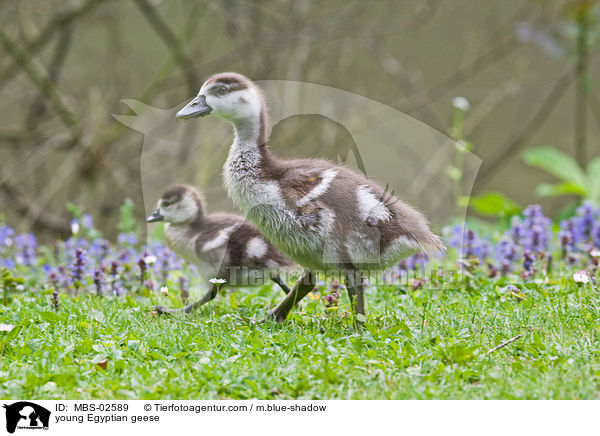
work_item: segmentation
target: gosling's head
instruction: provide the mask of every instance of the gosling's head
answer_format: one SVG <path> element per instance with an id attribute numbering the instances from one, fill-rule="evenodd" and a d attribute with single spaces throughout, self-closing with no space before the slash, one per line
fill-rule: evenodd
<path id="1" fill-rule="evenodd" d="M 202 217 L 204 208 L 204 202 L 202 196 L 195 188 L 187 185 L 174 185 L 165 192 L 157 204 L 157 209 L 147 218 L 147 222 L 153 222 L 164 221 L 175 224 L 180 224 L 192 222 Z"/>
<path id="2" fill-rule="evenodd" d="M 203 84 L 197 96 L 175 115 L 177 119 L 186 119 L 211 115 L 217 116 L 234 122 L 259 116 L 263 113 L 263 98 L 260 89 L 251 81 L 241 74 L 230 72 L 214 74 Z"/>

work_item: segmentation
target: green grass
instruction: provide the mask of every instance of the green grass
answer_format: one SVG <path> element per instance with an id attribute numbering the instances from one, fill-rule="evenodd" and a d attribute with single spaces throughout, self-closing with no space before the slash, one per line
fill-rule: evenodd
<path id="1" fill-rule="evenodd" d="M 49 294 L 13 293 L 0 309 L 1 322 L 16 325 L 11 333 L 0 333 L 0 397 L 38 399 L 129 399 L 294 399 L 598 399 L 600 375 L 599 306 L 598 290 L 590 286 L 578 287 L 569 276 L 545 283 L 522 286 L 526 300 L 499 292 L 499 284 L 480 277 L 470 290 L 408 290 L 405 294 L 393 286 L 367 289 L 368 322 L 362 334 L 353 329 L 346 299 L 338 309 L 326 314 L 322 302 L 306 298 L 300 311 L 294 311 L 285 324 L 256 324 L 251 320 L 265 315 L 265 307 L 274 305 L 283 295 L 268 287 L 223 294 L 195 314 L 182 317 L 155 317 L 151 312 L 152 304 L 164 302 L 160 296 L 105 298 L 86 295 L 78 297 L 61 296 L 59 312 L 52 311 Z M 522 338 L 488 355 L 487 350 L 522 332 Z M 109 359 L 105 370 L 94 363 L 105 359 Z"/>

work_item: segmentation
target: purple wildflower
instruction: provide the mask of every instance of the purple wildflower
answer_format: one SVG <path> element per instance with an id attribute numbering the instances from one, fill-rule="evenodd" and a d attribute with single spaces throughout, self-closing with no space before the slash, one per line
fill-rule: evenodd
<path id="1" fill-rule="evenodd" d="M 58 293 L 55 289 L 52 294 L 52 305 L 54 310 L 57 311 L 59 310 L 59 306 Z"/>
<path id="2" fill-rule="evenodd" d="M 444 235 L 449 247 L 455 248 L 459 248 L 462 246 L 464 229 L 461 225 L 455 225 L 448 229 L 449 228 L 444 229 Z"/>
<path id="3" fill-rule="evenodd" d="M 52 286 L 56 288 L 59 284 L 59 280 L 58 275 L 56 271 L 51 271 L 49 275 L 49 279 Z"/>
<path id="4" fill-rule="evenodd" d="M 518 218 L 514 218 L 513 221 L 510 232 L 513 242 L 517 245 L 519 245 L 523 236 L 523 232 L 522 225 L 519 223 Z"/>
<path id="5" fill-rule="evenodd" d="M 14 235 L 14 231 L 11 227 L 4 225 L 5 226 L 0 226 L 0 247 L 7 247 L 12 246 L 13 242 L 12 236 Z"/>
<path id="6" fill-rule="evenodd" d="M 402 260 L 398 265 L 398 269 L 401 271 L 415 270 L 424 268 L 428 261 L 428 257 L 426 253 L 419 252 Z"/>
<path id="7" fill-rule="evenodd" d="M 111 281 L 111 291 L 113 295 L 117 296 L 118 294 L 117 285 L 118 279 L 119 265 L 117 261 L 113 260 L 111 263 L 110 271 Z"/>
<path id="8" fill-rule="evenodd" d="M 130 248 L 123 248 L 118 252 L 117 256 L 119 261 L 123 264 L 127 264 L 131 262 L 133 257 L 136 255 L 136 252 Z"/>
<path id="9" fill-rule="evenodd" d="M 466 235 L 466 237 L 464 241 L 464 256 L 468 258 L 470 257 L 474 257 L 474 247 L 476 243 L 476 234 L 472 229 L 468 229 Z"/>
<path id="10" fill-rule="evenodd" d="M 574 250 L 574 238 L 572 230 L 565 229 L 558 232 L 558 238 L 561 249 L 561 259 L 565 260 L 569 254 Z"/>
<path id="11" fill-rule="evenodd" d="M 110 272 L 111 276 L 116 277 L 118 270 L 118 262 L 115 260 L 114 259 L 111 263 L 111 270 Z"/>
<path id="12" fill-rule="evenodd" d="M 144 253 L 140 258 L 137 263 L 140 270 L 140 283 L 143 288 L 144 285 L 145 277 L 147 269 L 147 264 L 145 260 L 147 253 Z"/>
<path id="13" fill-rule="evenodd" d="M 560 224 L 561 230 L 558 235 L 559 241 L 561 245 L 563 259 L 573 252 L 577 250 L 589 251 L 592 247 L 600 247 L 600 210 L 596 209 L 589 203 L 585 203 L 578 208 L 574 217 L 564 220 Z"/>
<path id="14" fill-rule="evenodd" d="M 182 265 L 182 262 L 171 250 L 164 246 L 160 245 L 154 245 L 151 247 L 151 251 L 155 254 L 157 261 L 153 265 L 153 269 L 156 274 L 161 277 L 161 280 L 163 284 L 167 282 L 168 276 L 171 271 L 181 269 Z"/>
<path id="15" fill-rule="evenodd" d="M 489 242 L 479 237 L 475 231 L 471 229 L 467 229 L 465 233 L 463 226 L 455 225 L 449 231 L 445 228 L 445 238 L 449 246 L 458 249 L 459 253 L 462 258 L 467 258 L 478 257 L 481 261 L 487 258 L 490 250 L 490 246 Z"/>
<path id="16" fill-rule="evenodd" d="M 93 276 L 93 280 L 96 290 L 96 292 L 98 296 L 102 295 L 103 291 L 102 290 L 102 276 L 103 272 L 102 269 L 96 269 L 94 272 Z"/>
<path id="17" fill-rule="evenodd" d="M 500 240 L 496 247 L 495 254 L 500 266 L 500 271 L 502 275 L 507 275 L 512 271 L 513 265 L 517 258 L 519 252 L 519 248 L 512 238 L 506 237 Z"/>
<path id="18" fill-rule="evenodd" d="M 11 270 L 15 268 L 16 268 L 16 263 L 11 259 L 4 259 L 3 262 L 3 266 Z"/>
<path id="19" fill-rule="evenodd" d="M 487 263 L 488 269 L 489 270 L 488 274 L 488 278 L 494 278 L 498 275 L 499 271 L 497 267 L 491 263 Z"/>
<path id="20" fill-rule="evenodd" d="M 88 214 L 84 214 L 81 219 L 81 224 L 84 228 L 89 229 L 93 229 L 93 220 L 92 216 Z"/>
<path id="21" fill-rule="evenodd" d="M 64 242 L 65 260 L 66 263 L 71 263 L 75 262 L 76 253 L 78 249 L 85 251 L 89 249 L 89 244 L 87 240 L 83 238 L 75 238 L 71 237 Z"/>
<path id="22" fill-rule="evenodd" d="M 489 255 L 490 247 L 489 243 L 485 240 L 479 237 L 479 236 L 474 230 L 471 229 L 467 230 L 465 239 L 463 244 L 462 257 L 467 259 L 470 258 L 477 258 L 482 261 L 486 259 Z"/>
<path id="23" fill-rule="evenodd" d="M 598 219 L 598 211 L 589 203 L 585 203 L 577 209 L 576 213 L 576 217 L 574 219 L 575 223 L 575 227 L 577 234 L 577 238 L 578 242 L 589 241 L 592 237 L 592 231 L 596 222 Z"/>
<path id="24" fill-rule="evenodd" d="M 93 240 L 89 248 L 90 256 L 100 261 L 104 260 L 110 253 L 110 245 L 107 240 L 100 238 L 96 238 L 98 239 Z"/>
<path id="25" fill-rule="evenodd" d="M 424 286 L 426 282 L 425 279 L 421 278 L 414 278 L 410 281 L 410 285 L 413 290 L 415 290 L 422 289 Z"/>
<path id="26" fill-rule="evenodd" d="M 591 234 L 592 238 L 592 242 L 595 248 L 596 248 L 600 249 L 600 219 L 599 219 L 594 222 L 594 225 Z"/>
<path id="27" fill-rule="evenodd" d="M 63 283 L 62 284 L 65 290 L 69 291 L 72 279 L 72 277 L 67 273 L 67 269 L 63 266 L 62 265 L 58 267 L 57 272 L 58 280 Z"/>
<path id="28" fill-rule="evenodd" d="M 524 217 L 521 223 L 522 227 L 521 237 L 519 242 L 522 247 L 535 253 L 540 253 L 548 250 L 551 237 L 551 220 L 545 217 L 543 214 L 541 206 L 537 205 L 529 205 L 523 212 Z"/>
<path id="29" fill-rule="evenodd" d="M 567 262 L 570 265 L 574 265 L 580 262 L 581 258 L 581 257 L 579 254 L 575 253 L 571 253 L 568 255 Z"/>
<path id="30" fill-rule="evenodd" d="M 136 246 L 137 244 L 137 236 L 131 233 L 122 233 L 118 235 L 117 240 L 119 245 L 125 245 Z"/>
<path id="31" fill-rule="evenodd" d="M 337 307 L 339 304 L 339 300 L 341 296 L 339 292 L 331 292 L 333 293 L 327 295 L 323 297 L 323 301 L 326 307 L 330 308 L 331 307 Z"/>
<path id="32" fill-rule="evenodd" d="M 14 245 L 17 251 L 16 257 L 15 259 L 17 264 L 28 265 L 33 265 L 36 258 L 36 254 L 35 252 L 37 245 L 35 235 L 28 233 L 25 234 L 20 234 L 14 237 Z"/>
<path id="33" fill-rule="evenodd" d="M 486 240 L 482 238 L 472 229 L 464 229 L 460 226 L 454 226 L 451 230 L 449 235 L 447 231 L 445 236 L 449 246 L 457 248 L 460 256 L 462 259 L 477 258 L 482 261 L 483 261 L 489 256 L 491 247 L 490 243 Z"/>
<path id="34" fill-rule="evenodd" d="M 535 267 L 534 269 L 535 262 L 535 258 L 532 252 L 528 250 L 525 250 L 523 254 L 523 276 L 524 278 L 528 278 L 532 276 L 535 272 Z"/>
<path id="35" fill-rule="evenodd" d="M 83 277 L 83 272 L 85 264 L 85 255 L 83 249 L 77 247 L 75 254 L 75 258 L 71 269 L 71 273 L 72 277 L 75 282 L 77 289 L 80 285 Z"/>
<path id="36" fill-rule="evenodd" d="M 521 293 L 520 289 L 515 286 L 511 284 L 509 284 L 499 289 L 500 292 L 503 293 Z"/>

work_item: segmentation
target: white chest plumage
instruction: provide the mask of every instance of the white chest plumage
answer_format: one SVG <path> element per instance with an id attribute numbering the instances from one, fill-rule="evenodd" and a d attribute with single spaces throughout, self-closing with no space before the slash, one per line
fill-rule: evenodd
<path id="1" fill-rule="evenodd" d="M 224 176 L 225 186 L 234 203 L 245 212 L 248 213 L 254 208 L 266 205 L 278 208 L 285 208 L 285 203 L 279 187 L 278 183 L 274 181 L 266 181 L 261 178 L 259 173 L 260 153 L 258 147 L 254 144 L 249 144 L 241 143 L 236 140 L 232 146 L 224 169 Z"/>
<path id="2" fill-rule="evenodd" d="M 192 263 L 196 263 L 195 244 L 196 237 L 190 239 L 189 233 L 186 228 L 186 227 L 178 225 L 174 225 L 167 223 L 164 229 L 169 246 L 181 257 L 187 261 Z"/>
<path id="3" fill-rule="evenodd" d="M 331 248 L 333 244 L 325 244 L 333 227 L 334 214 L 328 210 L 321 210 L 316 217 L 303 216 L 296 211 L 289 208 L 282 194 L 279 182 L 272 180 L 264 180 L 260 173 L 260 163 L 261 155 L 258 146 L 254 143 L 241 143 L 236 140 L 232 146 L 224 170 L 224 182 L 229 195 L 233 201 L 272 243 L 294 260 L 306 264 L 308 260 L 315 257 L 315 253 L 321 251 L 325 245 Z M 322 192 L 311 193 L 301 200 L 303 206 L 318 197 Z M 329 253 L 327 263 L 336 261 L 337 256 Z M 318 228 L 311 228 L 311 219 L 318 223 Z M 335 177 L 334 172 L 330 178 Z"/>

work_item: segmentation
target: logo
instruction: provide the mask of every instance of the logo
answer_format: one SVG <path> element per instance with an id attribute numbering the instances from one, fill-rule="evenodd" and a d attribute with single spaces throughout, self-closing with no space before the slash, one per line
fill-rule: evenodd
<path id="1" fill-rule="evenodd" d="M 48 429 L 51 412 L 43 407 L 31 402 L 21 401 L 23 402 L 17 402 L 10 405 L 2 405 L 6 410 L 6 428 L 9 433 L 14 433 L 16 429 Z"/>

